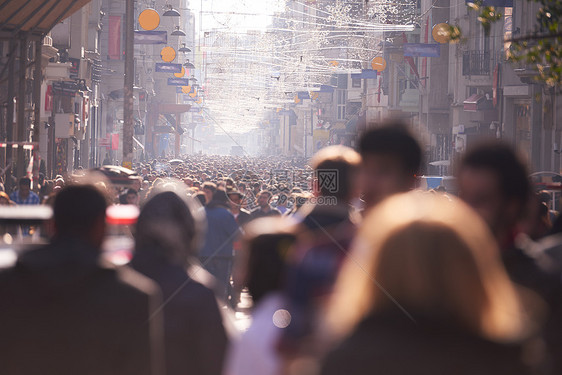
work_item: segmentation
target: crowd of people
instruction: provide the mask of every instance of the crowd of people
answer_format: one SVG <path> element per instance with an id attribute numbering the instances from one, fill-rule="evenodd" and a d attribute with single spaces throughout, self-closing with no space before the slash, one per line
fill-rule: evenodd
<path id="1" fill-rule="evenodd" d="M 372 127 L 359 137 L 357 150 L 340 145 L 323 148 L 308 161 L 302 158 L 190 155 L 179 161 L 157 160 L 135 166 L 137 173 L 120 186 L 92 175 L 58 176 L 53 181 L 39 180 L 35 187 L 27 177 L 19 180 L 17 189 L 0 193 L 1 204 L 50 204 L 54 213 L 48 245 L 21 253 L 14 267 L 0 271 L 1 372 L 7 374 L 209 374 L 242 375 L 315 374 L 558 374 L 562 372 L 562 223 L 552 204 L 552 194 L 532 187 L 526 167 L 509 145 L 496 141 L 482 142 L 468 150 L 456 166 L 458 197 L 441 188 L 429 191 L 416 190 L 423 152 L 406 127 L 396 122 Z M 140 214 L 131 229 L 134 245 L 128 265 L 109 264 L 101 255 L 107 233 L 106 208 L 114 204 L 139 206 Z M 251 296 L 251 325 L 241 335 L 233 322 L 243 292 Z"/>

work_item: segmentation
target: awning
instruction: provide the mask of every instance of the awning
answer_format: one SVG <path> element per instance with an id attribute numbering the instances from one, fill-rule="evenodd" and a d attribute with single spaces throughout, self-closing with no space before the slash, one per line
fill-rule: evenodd
<path id="1" fill-rule="evenodd" d="M 88 0 L 0 0 L 0 31 L 5 32 L 15 33 L 19 31 L 31 32 L 35 34 L 46 34 L 57 24 L 77 11 L 91 1 Z"/>
<path id="2" fill-rule="evenodd" d="M 492 101 L 486 99 L 485 95 L 477 94 L 473 94 L 463 102 L 464 111 L 478 111 L 485 110 L 493 108 Z"/>

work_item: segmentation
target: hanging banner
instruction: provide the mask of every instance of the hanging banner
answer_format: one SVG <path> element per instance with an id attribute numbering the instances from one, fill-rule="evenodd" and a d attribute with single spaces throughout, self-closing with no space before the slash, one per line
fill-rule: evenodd
<path id="1" fill-rule="evenodd" d="M 415 57 L 440 57 L 441 44 L 433 44 L 411 43 L 405 43 L 403 46 L 404 56 Z"/>
<path id="2" fill-rule="evenodd" d="M 69 58 L 68 60 L 72 65 L 69 71 L 69 76 L 71 79 L 75 79 L 79 78 L 80 59 L 74 58 Z"/>
<path id="3" fill-rule="evenodd" d="M 111 150 L 118 150 L 119 148 L 119 133 L 112 133 L 111 136 Z"/>
<path id="4" fill-rule="evenodd" d="M 360 72 L 362 73 L 352 73 L 351 76 L 352 79 L 376 79 L 377 77 L 377 70 L 369 69 L 364 69 Z"/>
<path id="5" fill-rule="evenodd" d="M 108 58 L 111 60 L 121 60 L 121 16 L 113 16 L 109 15 L 108 44 Z"/>
<path id="6" fill-rule="evenodd" d="M 134 31 L 134 44 L 167 44 L 167 31 Z"/>
<path id="7" fill-rule="evenodd" d="M 54 81 L 52 84 L 52 94 L 60 95 L 65 96 L 75 96 L 75 95 L 78 90 L 78 86 L 76 82 L 74 81 Z"/>
<path id="8" fill-rule="evenodd" d="M 189 79 L 187 78 L 168 78 L 167 84 L 173 86 L 188 86 L 189 84 Z"/>
<path id="9" fill-rule="evenodd" d="M 156 63 L 155 66 L 155 72 L 174 73 L 176 73 L 181 72 L 182 66 L 182 64 L 168 63 Z"/>

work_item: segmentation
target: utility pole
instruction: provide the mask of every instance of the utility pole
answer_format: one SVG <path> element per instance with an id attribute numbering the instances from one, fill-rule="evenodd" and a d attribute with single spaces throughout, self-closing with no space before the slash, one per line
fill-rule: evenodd
<path id="1" fill-rule="evenodd" d="M 34 79 L 33 93 L 34 111 L 34 123 L 32 137 L 32 141 L 36 142 L 32 152 L 34 161 L 33 164 L 32 174 L 34 181 L 34 186 L 38 178 L 40 162 L 39 159 L 39 146 L 41 126 L 40 122 L 41 102 L 41 95 L 42 67 L 41 68 L 43 38 L 40 37 L 35 40 L 34 67 Z"/>
<path id="2" fill-rule="evenodd" d="M 124 112 L 123 135 L 123 158 L 122 165 L 127 168 L 132 169 L 133 151 L 133 96 L 134 74 L 134 0 L 126 0 L 126 6 L 125 23 L 126 27 L 125 44 L 125 64 L 124 87 Z"/>
<path id="3" fill-rule="evenodd" d="M 18 82 L 17 107 L 17 135 L 16 140 L 19 142 L 23 142 L 27 141 L 27 127 L 25 111 L 26 99 L 25 101 L 26 87 L 27 53 L 28 40 L 26 35 L 22 35 L 20 39 L 20 44 Z M 21 143 L 17 149 L 16 174 L 18 178 L 24 177 L 26 173 L 25 156 L 23 146 Z"/>

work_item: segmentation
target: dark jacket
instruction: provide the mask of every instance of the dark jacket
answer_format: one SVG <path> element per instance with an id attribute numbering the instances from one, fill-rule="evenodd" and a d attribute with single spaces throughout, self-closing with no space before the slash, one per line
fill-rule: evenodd
<path id="1" fill-rule="evenodd" d="M 162 325 L 161 316 L 154 313 L 162 301 L 157 286 L 151 281 L 129 268 L 117 268 L 103 264 L 99 259 L 99 252 L 84 242 L 69 239 L 55 242 L 51 245 L 26 253 L 19 258 L 15 266 L 0 273 L 0 361 L 2 374 L 87 375 L 163 374 L 163 359 L 159 352 L 162 348 Z"/>
<path id="2" fill-rule="evenodd" d="M 520 359 L 520 348 L 491 342 L 474 336 L 446 324 L 442 321 L 417 319 L 417 324 L 399 312 L 395 315 L 374 315 L 366 318 L 340 346 L 327 355 L 322 366 L 321 375 L 358 374 L 412 375 L 435 375 L 444 374 L 469 375 L 528 374 Z"/>
<path id="3" fill-rule="evenodd" d="M 222 370 L 224 357 L 227 344 L 227 338 L 218 306 L 212 290 L 189 277 L 185 269 L 154 259 L 142 259 L 141 255 L 132 260 L 132 266 L 137 270 L 158 283 L 162 291 L 165 300 L 164 311 L 166 366 L 168 375 L 194 374 L 205 375 L 219 375 Z"/>
<path id="4" fill-rule="evenodd" d="M 270 206 L 270 210 L 266 212 L 264 211 L 259 207 L 258 207 L 251 211 L 250 216 L 250 221 L 260 218 L 274 216 L 281 216 L 281 212 L 275 208 L 274 208 Z"/>
<path id="5" fill-rule="evenodd" d="M 236 221 L 239 226 L 241 227 L 250 221 L 250 219 L 251 213 L 245 209 L 241 208 L 237 217 L 236 216 Z"/>
<path id="6" fill-rule="evenodd" d="M 240 233 L 238 224 L 236 222 L 233 215 L 226 208 L 220 207 L 206 207 L 205 209 L 207 221 L 207 230 L 204 245 L 200 253 L 201 258 L 223 257 L 231 259 L 234 255 L 233 250 L 233 243 L 237 238 Z"/>

